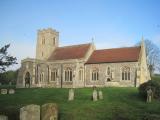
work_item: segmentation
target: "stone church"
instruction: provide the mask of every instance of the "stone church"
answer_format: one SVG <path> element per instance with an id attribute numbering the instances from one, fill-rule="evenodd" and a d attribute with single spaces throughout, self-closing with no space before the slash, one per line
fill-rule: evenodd
<path id="1" fill-rule="evenodd" d="M 68 46 L 59 46 L 59 32 L 50 28 L 47 29 L 39 30 L 37 36 L 36 57 L 35 59 L 27 58 L 21 61 L 21 66 L 19 70 L 17 81 L 17 88 L 30 87 L 45 87 L 68 88 L 91 87 L 95 86 L 100 87 L 114 86 L 127 87 L 137 87 L 141 84 L 149 80 L 150 80 L 150 75 L 147 66 L 145 49 L 145 45 L 143 39 L 140 46 L 136 47 L 128 47 L 108 49 L 104 49 L 96 50 L 94 43 L 81 44 Z"/>

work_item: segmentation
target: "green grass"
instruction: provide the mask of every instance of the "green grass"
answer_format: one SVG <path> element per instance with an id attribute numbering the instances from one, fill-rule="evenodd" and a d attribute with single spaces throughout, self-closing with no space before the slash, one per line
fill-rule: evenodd
<path id="1" fill-rule="evenodd" d="M 156 75 L 152 77 L 152 80 L 160 80 L 160 75 Z"/>
<path id="2" fill-rule="evenodd" d="M 75 100 L 71 102 L 67 101 L 68 97 L 68 89 L 44 88 L 21 89 L 16 89 L 16 94 L 12 95 L 0 95 L 0 114 L 3 114 L 8 115 L 11 120 L 15 120 L 19 118 L 19 109 L 23 106 L 30 104 L 36 104 L 41 105 L 49 102 L 57 103 L 59 107 L 59 112 L 60 120 L 143 120 L 145 114 L 146 115 L 160 115 L 160 102 L 158 101 L 154 101 L 151 103 L 146 103 L 144 99 L 143 99 L 138 95 L 138 91 L 137 88 L 117 88 L 111 87 L 113 88 L 100 88 L 103 92 L 104 96 L 104 100 L 100 100 L 96 102 L 91 101 L 92 88 L 75 89 Z"/>

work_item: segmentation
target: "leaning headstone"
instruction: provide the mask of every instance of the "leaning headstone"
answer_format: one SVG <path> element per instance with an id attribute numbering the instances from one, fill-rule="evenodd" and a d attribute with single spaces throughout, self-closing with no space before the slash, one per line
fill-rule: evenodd
<path id="1" fill-rule="evenodd" d="M 32 104 L 30 105 L 25 106 L 21 108 L 20 109 L 20 120 L 40 120 L 40 107 L 41 106 Z"/>
<path id="2" fill-rule="evenodd" d="M 58 120 L 58 109 L 57 104 L 52 103 L 49 103 L 42 105 L 41 110 L 41 120 Z"/>
<path id="3" fill-rule="evenodd" d="M 103 98 L 103 94 L 101 90 L 99 91 L 98 92 L 98 97 L 101 101 Z"/>
<path id="4" fill-rule="evenodd" d="M 0 115 L 0 120 L 8 120 L 8 117 L 4 115 Z"/>
<path id="5" fill-rule="evenodd" d="M 97 92 L 96 88 L 95 90 L 94 88 L 92 96 L 93 101 L 97 101 L 97 96 L 98 98 Z"/>
<path id="6" fill-rule="evenodd" d="M 8 92 L 10 94 L 15 94 L 15 90 L 13 89 L 9 89 Z"/>
<path id="7" fill-rule="evenodd" d="M 74 100 L 74 91 L 72 87 L 70 90 L 69 88 L 69 93 L 68 100 L 70 101 Z"/>
<path id="8" fill-rule="evenodd" d="M 1 94 L 7 94 L 7 89 L 1 89 Z"/>
<path id="9" fill-rule="evenodd" d="M 150 87 L 147 91 L 147 102 L 151 102 L 152 100 L 153 93 L 151 88 Z"/>

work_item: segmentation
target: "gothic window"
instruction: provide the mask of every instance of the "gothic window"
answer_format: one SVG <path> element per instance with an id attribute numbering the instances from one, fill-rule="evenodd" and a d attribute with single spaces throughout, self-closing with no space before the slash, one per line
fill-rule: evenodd
<path id="1" fill-rule="evenodd" d="M 44 80 L 44 73 L 42 73 L 44 72 L 40 73 L 40 82 L 43 82 Z"/>
<path id="2" fill-rule="evenodd" d="M 79 71 L 79 80 L 82 80 L 83 82 L 83 71 L 82 67 Z"/>
<path id="3" fill-rule="evenodd" d="M 107 75 L 110 75 L 111 73 L 110 67 L 108 67 L 107 70 Z"/>
<path id="4" fill-rule="evenodd" d="M 65 81 L 72 81 L 73 77 L 72 69 L 71 68 L 67 68 L 65 71 Z"/>
<path id="5" fill-rule="evenodd" d="M 122 70 L 122 80 L 130 80 L 130 68 L 128 67 L 123 67 Z"/>
<path id="6" fill-rule="evenodd" d="M 57 75 L 57 69 L 53 69 L 55 70 L 51 71 L 51 81 L 56 81 Z"/>
<path id="7" fill-rule="evenodd" d="M 42 37 L 42 45 L 46 44 L 45 43 L 45 39 L 46 38 Z"/>
<path id="8" fill-rule="evenodd" d="M 42 53 L 42 58 L 43 56 L 43 51 Z"/>
<path id="9" fill-rule="evenodd" d="M 98 69 L 94 69 L 93 71 L 92 69 L 92 80 L 94 81 L 99 80 L 99 73 Z"/>
<path id="10" fill-rule="evenodd" d="M 56 43 L 56 38 L 54 36 L 53 41 L 53 45 L 57 44 Z"/>

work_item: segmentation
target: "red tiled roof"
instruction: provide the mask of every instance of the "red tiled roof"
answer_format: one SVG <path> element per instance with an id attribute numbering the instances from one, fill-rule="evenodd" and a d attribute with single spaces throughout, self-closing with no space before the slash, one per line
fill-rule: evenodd
<path id="1" fill-rule="evenodd" d="M 48 60 L 50 61 L 55 60 L 59 60 L 72 59 L 76 59 L 83 58 L 87 52 L 91 44 L 79 44 L 81 45 L 76 45 L 61 47 L 56 48 L 51 55 Z"/>
<path id="2" fill-rule="evenodd" d="M 140 47 L 129 47 L 127 48 L 120 48 L 110 49 L 96 50 L 94 51 L 86 63 L 87 64 L 105 63 L 124 62 L 133 62 L 138 61 L 140 51 Z"/>

